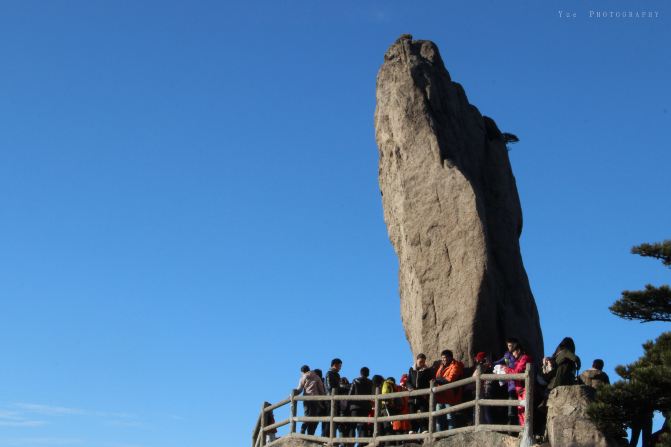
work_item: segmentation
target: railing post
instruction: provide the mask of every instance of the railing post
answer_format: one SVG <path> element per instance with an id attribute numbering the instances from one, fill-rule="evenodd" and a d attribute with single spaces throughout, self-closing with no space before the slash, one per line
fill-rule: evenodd
<path id="1" fill-rule="evenodd" d="M 373 429 L 373 436 L 372 434 L 373 440 L 372 445 L 376 445 L 376 439 L 378 431 L 378 419 L 380 404 L 379 393 L 380 395 L 380 388 L 376 386 L 375 390 L 374 405 Z"/>
<path id="2" fill-rule="evenodd" d="M 329 446 L 333 446 L 333 441 L 334 437 L 335 427 L 334 419 L 336 411 L 336 401 L 334 397 L 336 394 L 337 388 L 333 388 L 331 392 L 330 408 L 329 431 Z"/>
<path id="3" fill-rule="evenodd" d="M 296 397 L 296 390 L 292 390 L 291 392 L 290 399 L 290 434 L 296 433 L 296 423 L 295 419 L 297 415 L 296 406 L 295 395 Z"/>
<path id="4" fill-rule="evenodd" d="M 480 416 L 481 410 L 479 401 L 481 394 L 481 381 L 480 377 L 481 373 L 481 366 L 477 364 L 475 374 L 475 396 L 474 419 L 474 426 L 477 428 L 480 424 Z"/>
<path id="5" fill-rule="evenodd" d="M 533 400 L 534 386 L 535 382 L 534 367 L 532 363 L 528 363 L 526 367 L 525 376 L 525 408 L 524 412 L 525 420 L 524 433 L 528 440 L 532 443 L 533 439 L 533 411 L 534 413 Z"/>
<path id="6" fill-rule="evenodd" d="M 265 424 L 265 406 L 266 408 L 265 401 L 262 405 L 261 411 L 260 430 L 259 428 L 260 441 L 259 445 L 261 447 L 265 446 L 265 430 L 264 432 Z"/>
<path id="7" fill-rule="evenodd" d="M 429 405 L 428 430 L 428 440 L 431 444 L 433 440 L 433 434 L 435 429 L 434 426 L 435 396 L 434 389 L 435 384 L 435 380 L 432 379 L 430 382 Z"/>

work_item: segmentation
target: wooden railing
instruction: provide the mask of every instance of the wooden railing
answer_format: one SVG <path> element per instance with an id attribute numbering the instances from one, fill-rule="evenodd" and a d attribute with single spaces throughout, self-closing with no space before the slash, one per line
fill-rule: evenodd
<path id="1" fill-rule="evenodd" d="M 532 365 L 528 365 L 524 374 L 481 374 L 479 368 L 472 377 L 438 386 L 432 381 L 428 389 L 381 394 L 377 388 L 374 395 L 347 395 L 299 396 L 292 393 L 288 398 L 268 406 L 264 405 L 259 416 L 252 438 L 252 447 L 268 447 L 278 443 L 279 439 L 266 444 L 266 434 L 281 427 L 289 425 L 289 434 L 285 436 L 331 445 L 338 444 L 369 443 L 376 445 L 381 442 L 392 441 L 421 440 L 428 443 L 440 438 L 463 432 L 483 431 L 522 432 L 527 443 L 533 439 L 533 395 L 534 377 Z M 482 382 L 491 380 L 503 381 L 514 380 L 524 380 L 526 391 L 524 400 L 497 399 L 481 399 Z M 525 426 L 482 424 L 480 416 L 482 406 L 524 407 Z M 420 413 L 380 416 L 381 401 L 390 399 L 423 396 L 429 395 L 429 411 Z M 435 394 L 447 390 L 461 387 L 475 383 L 475 399 L 435 411 Z M 423 419 L 428 419 L 428 429 L 427 433 L 379 435 L 379 423 Z M 471 408 L 474 412 L 473 425 L 441 431 L 435 431 L 435 418 Z M 374 405 L 373 417 L 346 417 L 336 416 L 336 402 L 343 401 L 372 401 Z M 360 423 L 373 424 L 372 437 L 336 437 L 336 423 Z M 326 416 L 297 416 L 297 401 L 325 401 L 330 403 L 330 414 Z M 296 422 L 329 423 L 329 437 L 297 433 Z M 290 417 L 270 425 L 265 426 L 266 414 L 286 405 L 290 406 Z"/>

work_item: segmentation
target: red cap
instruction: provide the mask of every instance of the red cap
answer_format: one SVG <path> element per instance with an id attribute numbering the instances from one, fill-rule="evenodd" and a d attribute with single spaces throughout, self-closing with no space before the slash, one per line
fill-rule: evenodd
<path id="1" fill-rule="evenodd" d="M 486 353 L 484 352 L 478 352 L 475 356 L 475 357 L 476 362 L 481 362 L 485 360 L 486 358 Z"/>

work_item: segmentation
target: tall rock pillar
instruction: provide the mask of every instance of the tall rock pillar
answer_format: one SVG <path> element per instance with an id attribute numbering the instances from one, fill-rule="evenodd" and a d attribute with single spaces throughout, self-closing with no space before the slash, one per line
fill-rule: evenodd
<path id="1" fill-rule="evenodd" d="M 451 349 L 456 357 L 470 364 L 473 353 L 484 351 L 497 355 L 503 351 L 505 338 L 511 336 L 519 338 L 536 361 L 541 359 L 543 345 L 538 313 L 521 257 L 519 243 L 522 226 L 521 207 L 503 136 L 492 119 L 481 115 L 476 107 L 470 104 L 461 85 L 452 81 L 435 44 L 429 41 L 413 41 L 411 36 L 404 35 L 388 49 L 377 77 L 376 138 L 379 149 L 379 181 L 388 233 L 399 259 L 399 277 L 402 322 L 413 353 L 423 352 L 432 359 L 438 358 L 441 349 Z"/>

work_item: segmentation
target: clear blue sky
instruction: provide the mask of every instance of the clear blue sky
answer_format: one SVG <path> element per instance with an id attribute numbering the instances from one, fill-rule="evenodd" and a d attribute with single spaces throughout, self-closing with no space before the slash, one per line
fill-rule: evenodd
<path id="1" fill-rule="evenodd" d="M 400 321 L 396 261 L 382 217 L 373 124 L 376 72 L 389 45 L 403 32 L 437 42 L 453 79 L 463 84 L 472 103 L 522 140 L 510 152 L 524 211 L 523 256 L 540 313 L 548 352 L 566 335 L 573 336 L 585 364 L 598 355 L 606 360 L 607 370 L 638 357 L 641 344 L 670 326 L 622 321 L 606 310 L 622 290 L 670 282 L 671 272 L 659 263 L 628 254 L 632 245 L 671 237 L 669 192 L 671 79 L 669 4 L 664 0 L 458 1 L 403 2 L 399 1 L 52 1 L 8 0 L 0 3 L 0 347 L 0 447 L 82 446 L 87 447 L 224 447 L 247 445 L 261 402 L 283 399 L 297 382 L 301 364 L 326 369 L 333 355 L 345 359 L 343 374 L 352 379 L 363 364 L 380 374 L 399 376 L 412 362 Z M 588 19 L 589 10 L 659 11 L 659 19 Z M 578 13 L 575 19 L 559 19 L 559 9 Z"/>

